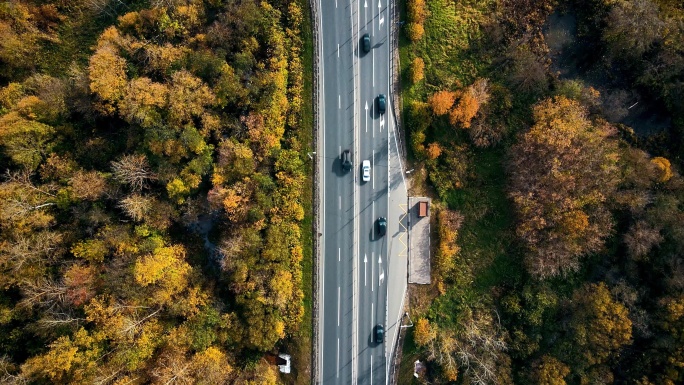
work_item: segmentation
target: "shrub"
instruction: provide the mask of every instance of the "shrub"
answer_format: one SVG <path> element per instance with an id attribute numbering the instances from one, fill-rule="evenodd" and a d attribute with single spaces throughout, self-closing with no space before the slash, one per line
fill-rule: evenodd
<path id="1" fill-rule="evenodd" d="M 424 71 L 425 65 L 423 59 L 417 56 L 412 62 L 410 68 L 410 79 L 413 84 L 417 83 L 424 79 Z"/>
<path id="2" fill-rule="evenodd" d="M 413 23 L 409 23 L 406 27 L 406 33 L 408 38 L 414 43 L 422 39 L 422 38 L 424 34 L 424 28 L 422 24 Z"/>

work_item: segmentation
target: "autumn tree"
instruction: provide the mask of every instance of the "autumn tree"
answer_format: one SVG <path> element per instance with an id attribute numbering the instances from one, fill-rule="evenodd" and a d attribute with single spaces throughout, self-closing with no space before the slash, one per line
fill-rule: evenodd
<path id="1" fill-rule="evenodd" d="M 409 75 L 412 83 L 415 84 L 419 82 L 424 79 L 424 71 L 425 65 L 423 59 L 417 56 L 411 63 Z"/>
<path id="2" fill-rule="evenodd" d="M 427 155 L 428 159 L 433 160 L 439 157 L 442 151 L 440 146 L 438 143 L 434 142 L 430 143 L 427 147 Z"/>
<path id="3" fill-rule="evenodd" d="M 494 316 L 486 311 L 467 309 L 462 320 L 462 328 L 450 342 L 447 336 L 442 347 L 447 348 L 451 356 L 455 358 L 461 368 L 461 375 L 470 383 L 474 385 L 503 384 L 512 384 L 510 359 L 506 352 L 507 348 L 505 331 L 497 321 Z"/>
<path id="4" fill-rule="evenodd" d="M 439 91 L 431 95 L 428 99 L 428 103 L 434 114 L 439 116 L 447 114 L 451 108 L 454 103 L 456 99 L 457 93 L 450 91 Z"/>
<path id="5" fill-rule="evenodd" d="M 542 358 L 533 364 L 533 369 L 531 378 L 534 384 L 543 385 L 566 385 L 565 379 L 570 373 L 570 368 L 565 364 L 552 356 L 544 355 Z"/>
<path id="6" fill-rule="evenodd" d="M 669 160 L 663 157 L 655 157 L 650 161 L 655 167 L 655 179 L 659 182 L 664 183 L 671 179 L 673 175 L 670 162 Z"/>
<path id="7" fill-rule="evenodd" d="M 644 258 L 652 248 L 659 245 L 664 239 L 660 233 L 660 229 L 657 228 L 645 221 L 640 220 L 633 224 L 624 236 L 624 243 L 626 244 L 629 255 L 636 260 Z"/>
<path id="8" fill-rule="evenodd" d="M 453 125 L 465 128 L 469 128 L 471 124 L 471 120 L 475 117 L 480 108 L 480 104 L 475 97 L 473 93 L 469 88 L 466 91 L 462 93 L 457 104 L 449 111 L 449 122 Z"/>
<path id="9" fill-rule="evenodd" d="M 407 36 L 408 36 L 409 40 L 414 43 L 420 40 L 421 40 L 425 33 L 424 27 L 422 24 L 414 23 L 408 23 L 405 28 Z"/>
<path id="10" fill-rule="evenodd" d="M 61 337 L 51 343 L 47 352 L 30 358 L 21 367 L 22 375 L 35 381 L 39 381 L 44 379 L 54 383 L 85 382 L 92 382 L 98 366 L 96 361 L 103 356 L 105 352 L 101 334 L 96 333 L 92 334 L 82 328 L 71 337 L 67 336 Z"/>
<path id="11" fill-rule="evenodd" d="M 477 79 L 474 83 L 467 87 L 464 91 L 460 93 L 460 97 L 457 104 L 451 110 L 449 113 L 449 122 L 453 125 L 458 125 L 464 128 L 470 128 L 470 123 L 480 110 L 481 107 L 489 102 L 489 79 Z"/>
<path id="12" fill-rule="evenodd" d="M 106 191 L 107 187 L 107 179 L 102 173 L 95 171 L 88 171 L 80 170 L 74 174 L 69 181 L 76 197 L 82 199 L 94 201 L 99 199 Z"/>
<path id="13" fill-rule="evenodd" d="M 140 191 L 147 187 L 148 183 L 157 178 L 150 169 L 146 156 L 141 154 L 135 154 L 133 155 L 125 155 L 119 160 L 111 163 L 115 179 L 121 183 L 128 184 L 133 191 Z"/>
<path id="14" fill-rule="evenodd" d="M 125 94 L 120 104 L 119 110 L 122 117 L 128 122 L 139 124 L 143 127 L 151 127 L 162 123 L 162 114 L 168 102 L 169 89 L 165 84 L 156 83 L 145 77 L 141 77 L 133 80 L 128 84 L 125 90 Z"/>
<path id="15" fill-rule="evenodd" d="M 429 321 L 425 318 L 420 318 L 415 322 L 414 333 L 414 340 L 418 346 L 425 346 L 432 342 L 437 336 L 437 331 L 435 326 L 431 325 Z"/>
<path id="16" fill-rule="evenodd" d="M 140 257 L 135 263 L 134 274 L 136 282 L 143 287 L 151 286 L 154 287 L 154 293 L 151 299 L 157 304 L 164 304 L 168 303 L 178 294 L 188 286 L 189 275 L 192 269 L 190 265 L 185 261 L 185 248 L 179 245 L 157 247 L 151 254 Z"/>
<path id="17" fill-rule="evenodd" d="M 90 89 L 99 99 L 98 109 L 105 114 L 110 114 L 114 113 L 117 104 L 124 95 L 124 91 L 127 84 L 127 76 L 125 72 L 126 60 L 120 56 L 118 46 L 115 41 L 119 39 L 118 32 L 115 27 L 110 27 L 99 39 L 97 48 L 94 55 L 91 57 L 88 70 L 90 83 Z"/>
<path id="18" fill-rule="evenodd" d="M 48 4 L 37 7 L 33 7 L 22 2 L 6 2 L 0 9 L 0 62 L 6 70 L 5 76 L 26 69 L 32 69 L 40 52 L 40 44 L 46 42 L 58 43 L 59 39 L 54 28 L 55 22 L 60 20 L 61 16 L 53 5 Z"/>
<path id="19" fill-rule="evenodd" d="M 606 27 L 603 32 L 603 38 L 613 55 L 631 58 L 638 58 L 653 46 L 656 42 L 662 38 L 663 22 L 660 18 L 657 4 L 650 0 L 620 0 L 614 2 L 606 20 Z"/>
<path id="20" fill-rule="evenodd" d="M 620 303 L 615 301 L 605 283 L 601 282 L 597 284 L 586 284 L 572 295 L 575 306 L 571 325 L 573 332 L 573 337 L 585 364 L 589 366 L 604 364 L 609 358 L 618 354 L 621 348 L 631 343 L 632 335 L 632 323 L 629 317 L 628 310 Z"/>
<path id="21" fill-rule="evenodd" d="M 439 280 L 449 280 L 451 271 L 455 268 L 455 261 L 460 250 L 460 248 L 457 243 L 458 230 L 462 224 L 463 216 L 458 212 L 447 210 L 440 210 L 438 214 L 439 228 L 439 234 L 440 236 L 438 248 L 436 255 L 436 270 L 439 275 Z"/>
<path id="22" fill-rule="evenodd" d="M 511 150 L 511 196 L 517 210 L 519 224 L 516 232 L 528 247 L 529 253 L 526 259 L 527 268 L 534 275 L 541 278 L 556 276 L 579 269 L 579 257 L 600 249 L 604 239 L 611 233 L 612 221 L 604 202 L 614 194 L 618 182 L 616 164 L 616 142 L 610 137 L 613 132 L 610 126 L 601 123 L 593 124 L 587 119 L 585 110 L 575 101 L 560 97 L 543 101 L 535 106 L 533 113 L 535 122 L 531 129 L 520 136 L 519 142 Z"/>
<path id="23" fill-rule="evenodd" d="M 143 196 L 139 194 L 134 194 L 124 198 L 120 201 L 119 206 L 131 219 L 138 222 L 143 220 L 147 215 L 151 209 L 153 203 L 153 199 L 149 197 Z"/>
<path id="24" fill-rule="evenodd" d="M 674 384 L 678 382 L 682 375 L 682 368 L 680 363 L 684 361 L 684 337 L 681 332 L 684 325 L 684 296 L 679 294 L 661 298 L 658 302 L 658 317 L 661 321 L 659 327 L 666 332 L 663 336 L 667 346 L 666 351 L 662 358 L 664 368 L 661 372 L 657 374 L 662 383 L 669 384 Z"/>
<path id="25" fill-rule="evenodd" d="M 6 288 L 17 284 L 23 281 L 33 281 L 44 278 L 47 269 L 59 259 L 63 250 L 59 247 L 62 240 L 63 234 L 53 228 L 55 219 L 52 209 L 57 205 L 54 201 L 56 197 L 55 186 L 35 184 L 31 179 L 31 174 L 24 173 L 8 173 L 4 182 L 0 184 L 0 252 L 0 287 Z"/>
<path id="26" fill-rule="evenodd" d="M 188 71 L 183 70 L 173 73 L 172 78 L 171 87 L 169 91 L 169 111 L 171 121 L 177 124 L 183 124 L 188 122 L 193 117 L 197 117 L 201 116 L 206 107 L 213 105 L 215 102 L 215 97 L 211 89 L 198 78 L 194 76 Z"/>
<path id="27" fill-rule="evenodd" d="M 73 264 L 64 272 L 64 283 L 66 287 L 66 300 L 75 306 L 81 306 L 89 302 L 96 295 L 96 272 L 95 268 L 89 265 L 81 264 Z"/>
<path id="28" fill-rule="evenodd" d="M 407 2 L 407 16 L 411 22 L 420 24 L 424 24 L 425 20 L 428 15 L 428 11 L 426 7 L 426 3 L 425 0 L 411 0 Z"/>
<path id="29" fill-rule="evenodd" d="M 539 94 L 547 90 L 549 86 L 546 64 L 534 53 L 530 49 L 528 45 L 521 45 L 509 54 L 511 61 L 511 67 L 509 77 L 511 83 L 519 90 L 526 93 Z"/>
<path id="30" fill-rule="evenodd" d="M 35 116 L 31 114 L 23 115 L 17 111 L 12 111 L 0 117 L 0 142 L 2 143 L 5 154 L 17 165 L 30 170 L 35 170 L 50 152 L 53 145 L 53 139 L 55 135 L 55 130 L 53 127 L 35 120 Z"/>

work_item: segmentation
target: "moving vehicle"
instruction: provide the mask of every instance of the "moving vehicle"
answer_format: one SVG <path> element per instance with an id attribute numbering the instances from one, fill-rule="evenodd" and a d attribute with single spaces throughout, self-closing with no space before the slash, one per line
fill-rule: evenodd
<path id="1" fill-rule="evenodd" d="M 363 35 L 362 40 L 363 51 L 366 53 L 370 52 L 371 48 L 371 42 L 369 34 L 368 35 L 367 33 Z"/>
<path id="2" fill-rule="evenodd" d="M 378 110 L 380 114 L 384 114 L 386 110 L 386 98 L 384 94 L 380 94 L 378 97 Z"/>
<path id="3" fill-rule="evenodd" d="M 345 171 L 349 171 L 351 170 L 353 165 L 352 164 L 351 158 L 350 151 L 351 150 L 347 149 L 343 151 L 342 156 L 342 169 Z"/>
<path id="4" fill-rule="evenodd" d="M 386 218 L 384 217 L 379 217 L 377 220 L 377 229 L 378 235 L 383 236 L 386 234 L 387 222 Z"/>
<path id="5" fill-rule="evenodd" d="M 384 329 L 383 325 L 379 324 L 378 323 L 375 327 L 374 332 L 375 342 L 379 344 L 384 342 Z"/>
<path id="6" fill-rule="evenodd" d="M 371 175 L 371 165 L 369 160 L 364 160 L 362 163 L 362 179 L 365 183 L 366 182 L 370 181 Z"/>

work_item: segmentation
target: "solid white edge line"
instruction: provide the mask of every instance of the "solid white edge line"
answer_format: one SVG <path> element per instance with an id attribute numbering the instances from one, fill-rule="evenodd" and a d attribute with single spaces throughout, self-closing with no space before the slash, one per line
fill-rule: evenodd
<path id="1" fill-rule="evenodd" d="M 325 101 L 325 89 L 323 80 L 325 56 L 323 50 L 323 42 L 324 38 L 322 26 L 322 1 L 318 0 L 318 15 L 321 20 L 317 23 L 319 37 L 318 46 L 320 71 L 318 73 L 318 77 L 320 92 L 318 102 L 321 113 L 320 115 L 319 128 L 321 129 L 322 139 L 319 145 L 322 149 L 322 156 L 318 158 L 319 164 L 319 170 L 323 170 L 323 160 L 326 159 L 325 154 L 325 108 L 323 108 Z M 316 359 L 318 363 L 317 368 L 317 378 L 322 379 L 323 355 L 322 353 L 324 345 L 324 315 L 323 306 L 319 306 L 319 353 Z M 322 200 L 321 200 L 323 220 L 321 220 L 321 228 L 322 234 L 325 234 L 325 187 L 325 172 L 321 172 L 322 182 L 321 186 L 322 194 Z M 317 257 L 319 260 L 319 275 L 324 277 L 325 267 L 325 259 L 322 254 L 324 249 L 325 243 L 322 236 L 320 249 L 321 253 Z M 325 298 L 325 291 L 324 278 L 319 281 L 320 298 Z M 339 350 L 338 352 L 338 361 L 339 359 Z"/>

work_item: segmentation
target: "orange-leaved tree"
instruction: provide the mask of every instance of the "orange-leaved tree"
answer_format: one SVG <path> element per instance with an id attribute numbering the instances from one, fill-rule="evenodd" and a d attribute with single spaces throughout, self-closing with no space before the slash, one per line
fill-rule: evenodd
<path id="1" fill-rule="evenodd" d="M 456 99 L 457 94 L 452 91 L 445 91 L 438 91 L 428 98 L 428 103 L 432 110 L 434 114 L 439 116 L 447 114 L 454 103 Z"/>

